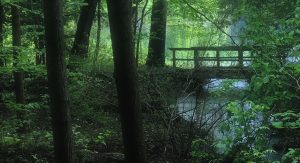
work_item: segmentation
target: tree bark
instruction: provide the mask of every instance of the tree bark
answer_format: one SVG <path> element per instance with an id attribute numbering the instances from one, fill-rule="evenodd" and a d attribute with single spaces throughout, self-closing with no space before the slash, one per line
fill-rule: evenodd
<path id="1" fill-rule="evenodd" d="M 114 59 L 114 64 L 115 66 L 114 70 L 117 88 L 121 122 L 125 156 L 127 163 L 145 163 L 145 156 L 144 141 L 142 119 L 141 120 L 140 101 L 138 91 L 138 85 L 135 65 L 134 56 L 133 34 L 132 29 L 131 8 L 132 0 L 107 0 L 110 26 Z"/>
<path id="2" fill-rule="evenodd" d="M 4 55 L 5 54 L 3 49 L 4 33 L 4 24 L 5 18 L 4 7 L 3 2 L 0 2 L 0 67 L 5 66 L 5 62 Z"/>
<path id="3" fill-rule="evenodd" d="M 165 50 L 166 30 L 167 9 L 167 4 L 166 0 L 153 0 L 153 4 L 151 20 L 151 25 L 149 42 L 148 55 L 146 64 L 149 66 L 164 66 L 165 64 Z"/>
<path id="4" fill-rule="evenodd" d="M 77 30 L 75 35 L 75 39 L 72 50 L 72 54 L 76 56 L 79 56 L 85 58 L 88 56 L 89 39 L 90 33 L 95 15 L 96 10 L 97 6 L 98 0 L 86 0 L 83 2 L 87 3 L 87 6 L 82 6 L 81 9 L 80 15 L 77 26 Z"/>
<path id="5" fill-rule="evenodd" d="M 74 162 L 71 133 L 71 121 L 69 105 L 69 99 L 66 88 L 65 66 L 64 57 L 64 37 L 62 13 L 63 0 L 45 0 L 44 5 L 45 34 L 47 66 L 49 89 L 51 112 L 52 114 L 53 136 L 54 146 L 55 162 L 60 163 L 70 163 Z"/>
<path id="6" fill-rule="evenodd" d="M 134 41 L 136 38 L 137 29 L 138 23 L 138 17 L 139 13 L 138 10 L 140 1 L 138 0 L 134 0 L 134 2 L 133 2 L 135 6 L 132 8 L 133 22 L 133 31 Z"/>
<path id="7" fill-rule="evenodd" d="M 20 15 L 19 10 L 17 6 L 12 5 L 11 7 L 12 21 L 12 31 L 13 47 L 14 65 L 15 69 L 13 73 L 14 79 L 15 93 L 16 103 L 25 103 L 24 90 L 24 77 L 23 72 L 19 71 L 18 70 L 18 58 L 20 54 L 21 38 L 21 32 Z"/>

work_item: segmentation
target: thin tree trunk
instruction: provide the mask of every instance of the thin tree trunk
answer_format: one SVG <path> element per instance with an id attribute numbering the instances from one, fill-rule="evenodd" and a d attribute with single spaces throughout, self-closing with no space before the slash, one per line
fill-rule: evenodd
<path id="1" fill-rule="evenodd" d="M 12 35 L 13 39 L 14 53 L 14 57 L 18 57 L 19 53 L 19 50 L 17 49 L 21 48 L 18 46 L 21 46 L 21 30 L 20 15 L 18 7 L 14 5 L 11 6 L 12 23 Z M 16 65 L 16 62 L 15 63 Z"/>
<path id="2" fill-rule="evenodd" d="M 151 20 L 151 25 L 149 43 L 148 53 L 147 62 L 146 64 L 149 66 L 164 66 L 165 64 L 165 50 L 166 30 L 167 4 L 166 0 L 153 0 L 153 4 Z"/>
<path id="3" fill-rule="evenodd" d="M 84 2 L 88 4 L 87 6 L 82 6 L 79 19 L 78 21 L 76 34 L 75 35 L 75 39 L 72 50 L 72 54 L 76 56 L 79 56 L 85 58 L 88 56 L 89 39 L 90 33 L 95 15 L 96 10 L 97 6 L 98 0 L 85 0 Z"/>
<path id="4" fill-rule="evenodd" d="M 5 16 L 3 2 L 0 2 L 0 67 L 4 66 L 5 64 L 4 54 L 5 54 L 3 49 L 4 33 L 4 26 Z"/>
<path id="5" fill-rule="evenodd" d="M 131 13 L 131 0 L 107 0 L 110 26 L 114 59 L 114 70 L 117 88 L 120 111 L 122 131 L 126 161 L 129 163 L 145 163 L 145 156 L 143 129 L 140 106 L 140 98 L 138 92 L 138 84 L 135 64 L 134 57 L 134 49 L 133 38 Z"/>
<path id="6" fill-rule="evenodd" d="M 3 43 L 4 39 L 4 24 L 5 18 L 4 7 L 2 2 L 0 2 L 0 67 L 1 67 L 5 66 L 4 51 L 4 47 Z M 4 106 L 3 95 L 3 86 L 4 85 L 0 84 L 0 110 L 3 110 Z"/>
<path id="7" fill-rule="evenodd" d="M 45 40 L 44 35 L 40 34 L 38 36 L 35 44 L 36 44 L 37 51 L 36 58 L 36 63 L 37 65 L 46 64 L 46 58 L 44 50 L 45 46 Z M 41 32 L 44 30 L 42 29 L 38 29 L 39 32 Z"/>
<path id="8" fill-rule="evenodd" d="M 138 23 L 137 24 L 138 21 L 138 11 L 139 3 L 141 2 L 137 1 L 136 0 L 135 5 L 133 8 L 133 18 L 134 16 L 133 23 L 133 31 L 134 41 L 136 38 L 137 29 Z"/>
<path id="9" fill-rule="evenodd" d="M 45 49 L 45 36 L 43 32 L 44 31 L 43 26 L 43 19 L 42 15 L 38 14 L 36 14 L 34 18 L 35 23 L 38 34 L 36 42 L 37 54 L 36 53 L 37 59 L 36 63 L 37 65 L 42 64 L 46 64 L 46 55 L 44 51 Z M 39 3 L 42 9 L 43 7 L 43 0 L 38 0 L 37 3 Z"/>
<path id="10" fill-rule="evenodd" d="M 136 53 L 135 51 L 136 59 L 136 65 L 138 68 L 139 55 L 139 51 L 141 39 L 142 29 L 144 21 L 145 11 L 148 4 L 148 0 L 146 0 L 145 4 L 142 10 L 141 17 L 138 34 L 136 46 Z"/>
<path id="11" fill-rule="evenodd" d="M 25 103 L 24 90 L 24 74 L 23 72 L 19 72 L 17 71 L 13 73 L 14 77 L 15 84 L 14 82 L 15 91 L 16 103 L 23 104 Z"/>
<path id="12" fill-rule="evenodd" d="M 16 99 L 16 103 L 25 103 L 24 90 L 24 77 L 23 72 L 19 71 L 18 70 L 18 58 L 20 54 L 21 38 L 21 32 L 20 15 L 18 7 L 17 7 L 13 5 L 11 6 L 12 22 L 12 32 L 13 46 L 14 66 L 16 70 L 13 73 L 14 77 L 15 95 Z"/>
<path id="13" fill-rule="evenodd" d="M 33 24 L 35 26 L 34 29 L 37 33 L 37 34 L 34 39 L 34 42 L 36 50 L 36 65 L 44 64 L 46 63 L 45 52 L 44 53 L 45 43 L 43 30 L 43 18 L 41 14 L 35 12 L 38 4 L 38 9 L 44 8 L 43 7 L 43 1 L 41 0 L 33 0 L 35 1 L 29 0 L 29 7 L 32 13 L 29 14 L 31 23 L 29 24 Z"/>
<path id="14" fill-rule="evenodd" d="M 134 49 L 137 41 L 137 37 L 136 33 L 137 34 L 138 18 L 139 13 L 138 10 L 140 1 L 138 0 L 133 0 L 132 14 L 133 20 L 132 18 L 133 24 L 132 22 L 133 26 L 133 40 L 134 44 L 133 42 L 134 47 Z"/>
<path id="15" fill-rule="evenodd" d="M 96 62 L 97 60 L 98 54 L 99 56 L 100 46 L 101 30 L 101 0 L 99 0 L 98 4 L 97 15 L 97 35 L 96 46 L 94 54 L 94 60 L 92 61 Z"/>
<path id="16" fill-rule="evenodd" d="M 41 14 L 39 12 L 42 8 L 42 6 L 43 0 L 27 0 L 27 3 L 24 5 L 23 6 L 29 10 L 31 11 L 29 12 L 28 12 L 26 16 L 27 16 L 23 22 L 24 23 L 27 25 L 29 25 L 33 26 L 33 29 L 32 30 L 36 31 L 37 34 L 33 37 L 33 41 L 35 45 L 36 54 L 35 59 L 35 61 L 36 65 L 45 64 L 45 59 L 44 46 L 45 48 L 43 29 L 43 18 Z"/>
<path id="17" fill-rule="evenodd" d="M 64 57 L 64 37 L 62 12 L 63 0 L 45 0 L 44 3 L 45 34 L 46 47 L 47 67 L 50 101 L 51 111 L 52 115 L 53 135 L 54 146 L 55 162 L 60 163 L 73 163 L 74 161 L 71 133 L 71 121 L 69 105 L 69 100 L 66 88 L 65 66 Z"/>

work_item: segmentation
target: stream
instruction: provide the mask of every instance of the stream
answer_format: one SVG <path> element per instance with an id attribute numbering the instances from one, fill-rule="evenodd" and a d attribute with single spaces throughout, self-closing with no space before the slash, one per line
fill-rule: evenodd
<path id="1" fill-rule="evenodd" d="M 241 102 L 244 96 L 242 92 L 250 85 L 246 80 L 217 79 L 211 79 L 202 87 L 204 88 L 201 93 L 197 95 L 196 91 L 189 94 L 186 94 L 178 98 L 176 104 L 178 112 L 185 120 L 189 121 L 193 121 L 197 123 L 201 128 L 209 129 L 209 133 L 212 135 L 215 142 L 219 142 L 226 139 L 235 137 L 235 133 L 232 131 L 236 129 L 236 126 L 229 126 L 235 129 L 231 129 L 227 132 L 221 131 L 222 122 L 226 120 L 230 119 L 227 114 L 226 107 L 228 103 L 234 101 Z M 249 123 L 253 127 L 259 127 L 263 120 L 263 116 L 258 114 L 255 119 Z M 221 143 L 217 143 L 216 148 L 217 152 L 221 154 L 226 152 L 229 147 Z M 273 161 L 279 160 L 280 156 L 275 154 L 269 154 L 267 159 Z M 250 111 L 251 107 L 251 103 L 244 103 L 242 107 L 244 111 Z M 271 140 L 272 144 L 270 146 L 279 140 Z"/>

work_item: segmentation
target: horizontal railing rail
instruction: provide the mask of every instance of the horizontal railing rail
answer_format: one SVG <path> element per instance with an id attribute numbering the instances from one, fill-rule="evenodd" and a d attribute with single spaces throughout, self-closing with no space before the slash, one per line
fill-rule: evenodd
<path id="1" fill-rule="evenodd" d="M 246 62 L 250 62 L 254 60 L 255 58 L 252 52 L 254 50 L 258 48 L 256 47 L 232 46 L 221 46 L 219 47 L 201 47 L 181 48 L 169 48 L 172 52 L 172 57 L 173 67 L 176 68 L 177 62 L 178 61 L 194 62 L 194 68 L 205 67 L 205 65 L 201 64 L 204 62 L 209 62 L 216 66 L 206 66 L 208 67 L 215 67 L 219 68 L 224 67 L 233 67 L 237 68 L 237 67 L 242 69 L 246 67 L 248 67 L 243 63 Z M 193 58 L 179 58 L 175 55 L 177 51 L 193 51 Z M 228 51 L 237 53 L 237 56 L 220 56 L 221 52 L 228 52 Z M 200 56 L 200 52 L 207 52 L 207 51 L 215 53 L 215 56 Z M 220 64 L 226 62 L 235 62 L 239 63 L 237 65 L 223 66 Z M 245 56 L 243 52 L 248 51 L 250 52 L 250 56 Z"/>

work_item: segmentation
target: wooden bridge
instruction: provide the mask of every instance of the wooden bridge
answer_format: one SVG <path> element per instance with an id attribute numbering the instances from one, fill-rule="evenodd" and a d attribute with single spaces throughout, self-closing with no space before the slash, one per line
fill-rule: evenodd
<path id="1" fill-rule="evenodd" d="M 250 79 L 252 74 L 249 67 L 255 58 L 254 53 L 252 49 L 248 47 L 238 46 L 224 46 L 222 47 L 202 47 L 180 48 L 169 48 L 172 52 L 172 62 L 173 68 L 176 68 L 189 70 L 193 69 L 194 74 L 204 76 L 207 78 L 219 78 L 242 79 Z"/>

